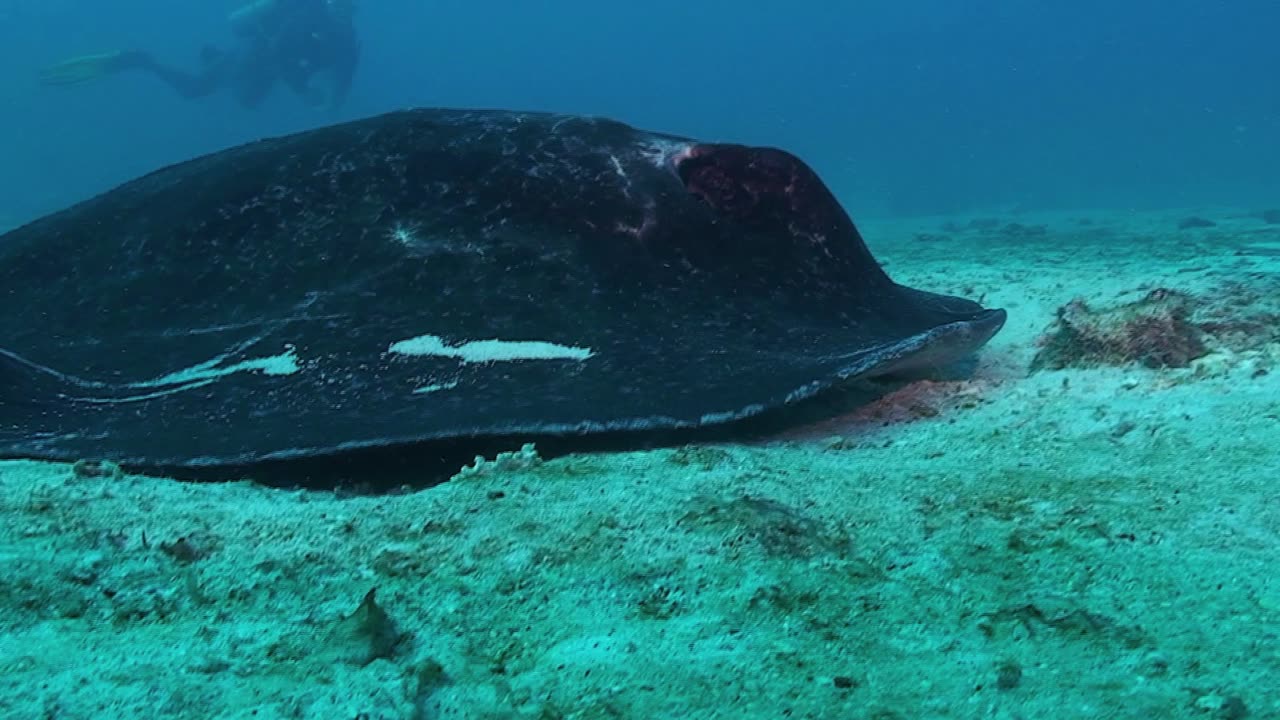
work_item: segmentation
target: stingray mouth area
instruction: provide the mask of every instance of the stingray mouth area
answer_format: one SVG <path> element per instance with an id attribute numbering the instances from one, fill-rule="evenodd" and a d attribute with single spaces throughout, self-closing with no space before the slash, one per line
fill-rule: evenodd
<path id="1" fill-rule="evenodd" d="M 1007 312 L 1002 309 L 983 309 L 970 318 L 945 325 L 937 329 L 945 334 L 948 339 L 962 346 L 962 352 L 972 352 L 984 345 L 1003 327 L 1007 320 Z"/>
<path id="2" fill-rule="evenodd" d="M 1002 309 L 987 309 L 978 312 L 971 317 L 937 326 L 904 339 L 887 349 L 869 376 L 875 377 L 943 368 L 977 351 L 994 337 L 1004 325 L 1008 314 Z"/>

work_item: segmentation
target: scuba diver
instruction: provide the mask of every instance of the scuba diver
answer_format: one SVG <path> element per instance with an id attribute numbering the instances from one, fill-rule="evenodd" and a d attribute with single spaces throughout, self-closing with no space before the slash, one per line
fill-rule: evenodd
<path id="1" fill-rule="evenodd" d="M 279 81 L 312 106 L 326 104 L 335 109 L 345 101 L 350 89 L 359 56 L 359 44 L 353 24 L 354 0 L 255 0 L 232 13 L 229 20 L 238 44 L 229 52 L 208 46 L 201 51 L 201 69 L 193 73 L 162 63 L 143 50 L 130 50 L 78 57 L 54 65 L 43 72 L 40 80 L 46 85 L 69 86 L 78 85 L 121 72 L 140 71 L 156 77 L 185 99 L 201 98 L 225 89 L 231 91 L 241 106 L 256 109 Z M 317 75 L 328 75 L 328 90 L 311 84 Z"/>

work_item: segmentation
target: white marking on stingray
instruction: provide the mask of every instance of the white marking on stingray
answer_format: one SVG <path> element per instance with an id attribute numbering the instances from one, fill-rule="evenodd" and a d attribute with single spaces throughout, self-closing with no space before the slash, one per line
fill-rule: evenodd
<path id="1" fill-rule="evenodd" d="M 227 358 L 224 354 L 204 363 L 150 380 L 125 384 L 123 388 L 154 389 L 150 392 L 128 395 L 104 397 L 92 396 L 76 396 L 68 398 L 78 402 L 97 404 L 121 404 L 155 399 L 207 386 L 228 375 L 239 372 L 258 371 L 268 375 L 291 375 L 300 370 L 294 349 L 290 346 L 285 352 L 274 356 L 250 359 L 224 367 L 217 367 Z"/>
<path id="2" fill-rule="evenodd" d="M 290 347 L 283 353 L 273 356 L 246 360 L 224 367 L 217 367 L 227 357 L 223 355 L 203 363 L 147 381 L 130 383 L 130 387 L 144 388 L 159 387 L 178 384 L 184 385 L 180 389 L 187 389 L 195 383 L 203 384 L 237 372 L 259 371 L 267 375 L 288 375 L 296 373 L 300 370 L 294 349 Z"/>
<path id="3" fill-rule="evenodd" d="M 238 372 L 257 371 L 267 375 L 291 375 L 301 370 L 293 346 L 286 346 L 285 352 L 274 356 L 250 359 L 224 367 L 218 367 L 231 353 L 224 353 L 209 361 L 147 381 L 118 384 L 112 384 L 78 378 L 32 362 L 20 356 L 0 349 L 0 356 L 28 368 L 38 374 L 50 376 L 67 385 L 85 391 L 126 388 L 149 389 L 153 391 L 131 395 L 84 395 L 66 391 L 59 392 L 59 396 L 69 401 L 96 404 L 128 403 L 158 398 L 206 386 L 225 376 Z"/>
<path id="4" fill-rule="evenodd" d="M 425 385 L 414 389 L 412 394 L 427 394 L 450 389 L 457 387 L 459 383 L 455 380 L 449 382 Z"/>
<path id="5" fill-rule="evenodd" d="M 75 401 L 95 404 L 120 404 L 154 399 L 205 386 L 213 383 L 214 379 L 208 379 L 143 394 L 107 398 L 97 397 L 75 397 Z"/>
<path id="6" fill-rule="evenodd" d="M 419 241 L 418 236 L 419 227 L 416 223 L 404 224 L 397 221 L 387 232 L 387 237 L 391 240 L 405 247 L 413 247 L 417 245 Z"/>
<path id="7" fill-rule="evenodd" d="M 620 178 L 627 179 L 627 175 L 620 161 L 616 155 L 610 153 L 609 158 L 615 172 Z"/>
<path id="8" fill-rule="evenodd" d="M 654 165 L 660 168 L 669 168 L 678 156 L 688 153 L 694 144 L 687 142 L 656 139 L 649 139 L 647 144 L 639 149 L 640 155 Z"/>
<path id="9" fill-rule="evenodd" d="M 528 360 L 570 360 L 583 361 L 595 355 L 591 349 L 561 345 L 542 341 L 507 341 L 495 339 L 465 342 L 458 345 L 448 345 L 437 335 L 422 335 L 394 343 L 389 348 L 389 352 L 412 356 L 450 357 L 459 359 L 466 363 L 506 362 Z"/>
<path id="10" fill-rule="evenodd" d="M 615 173 L 619 179 L 623 182 L 622 189 L 624 196 L 630 199 L 632 195 L 631 190 L 633 182 L 622 165 L 618 157 L 611 153 L 609 159 Z"/>

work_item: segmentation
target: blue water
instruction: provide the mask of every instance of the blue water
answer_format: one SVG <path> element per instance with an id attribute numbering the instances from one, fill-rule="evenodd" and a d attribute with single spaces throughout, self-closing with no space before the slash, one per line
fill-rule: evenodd
<path id="1" fill-rule="evenodd" d="M 194 64 L 201 44 L 225 42 L 231 0 L 0 0 L 0 223 L 28 220 L 170 162 L 252 139 L 413 105 L 492 106 L 610 115 L 645 128 L 716 139 L 784 146 L 816 165 L 856 217 L 998 209 L 1156 207 L 1220 204 L 1260 208 L 1280 206 L 1280 41 L 1280 4 L 1272 0 L 916 0 L 912 2 L 652 0 L 648 2 L 421 0 L 363 0 L 357 20 L 365 52 L 352 97 L 339 112 L 311 109 L 282 91 L 257 111 L 241 109 L 227 96 L 184 102 L 147 77 L 121 77 L 74 89 L 43 88 L 34 81 L 41 67 L 71 55 L 128 47 L 146 48 L 169 61 Z"/>

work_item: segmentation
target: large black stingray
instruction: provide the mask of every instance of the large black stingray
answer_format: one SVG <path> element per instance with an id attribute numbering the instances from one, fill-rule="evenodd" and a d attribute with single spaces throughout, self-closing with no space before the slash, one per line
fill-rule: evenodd
<path id="1" fill-rule="evenodd" d="M 0 236 L 0 455 L 62 460 L 101 459 L 139 468 L 191 468 L 245 464 L 450 438 L 696 427 L 732 421 L 811 396 L 836 382 L 951 361 L 980 347 L 1002 326 L 1005 312 L 897 285 L 882 272 L 839 203 L 807 164 L 782 150 L 707 143 L 639 130 L 608 119 L 498 111 L 412 110 L 254 143 L 171 166 Z"/>

